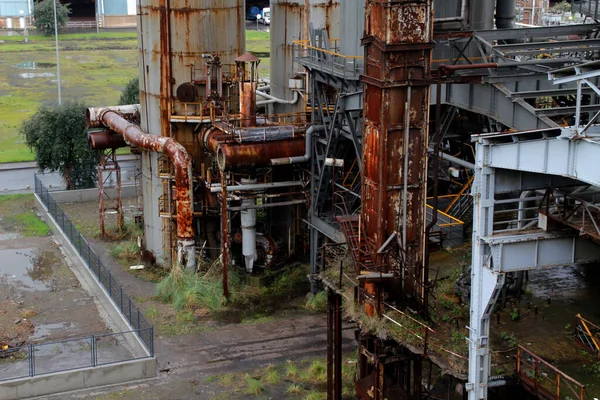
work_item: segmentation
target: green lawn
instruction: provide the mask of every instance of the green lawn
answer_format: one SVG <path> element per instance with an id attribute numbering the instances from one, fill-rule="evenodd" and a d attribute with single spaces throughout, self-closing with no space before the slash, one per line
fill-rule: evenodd
<path id="1" fill-rule="evenodd" d="M 34 160 L 34 156 L 24 144 L 18 132 L 21 123 L 42 104 L 51 104 L 57 101 L 56 62 L 53 36 L 30 35 L 29 43 L 24 43 L 22 36 L 0 37 L 0 68 L 0 163 Z M 133 32 L 104 32 L 99 34 L 92 33 L 64 34 L 59 35 L 62 99 L 81 99 L 91 106 L 103 106 L 116 104 L 126 83 L 138 74 L 137 34 Z M 269 53 L 269 32 L 247 31 L 247 50 L 265 55 Z M 259 72 L 262 78 L 269 75 L 269 58 L 263 58 Z M 36 68 L 32 69 L 35 61 Z"/>

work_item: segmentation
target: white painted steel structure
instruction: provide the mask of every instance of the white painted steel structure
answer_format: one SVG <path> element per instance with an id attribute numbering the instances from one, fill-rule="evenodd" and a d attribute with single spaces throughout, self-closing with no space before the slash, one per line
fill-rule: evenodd
<path id="1" fill-rule="evenodd" d="M 475 180 L 472 189 L 474 210 L 471 281 L 471 302 L 469 332 L 469 368 L 467 388 L 470 400 L 487 398 L 488 387 L 493 386 L 495 382 L 490 382 L 489 317 L 504 281 L 505 273 L 540 268 L 555 267 L 578 263 L 586 263 L 600 260 L 600 247 L 595 243 L 581 237 L 583 232 L 548 231 L 544 221 L 545 215 L 538 213 L 538 221 L 525 220 L 524 205 L 527 200 L 539 201 L 540 197 L 529 197 L 529 190 L 552 188 L 551 181 L 563 180 L 563 184 L 600 186 L 600 171 L 597 167 L 597 160 L 600 155 L 600 126 L 592 125 L 598 114 L 584 127 L 581 123 L 581 101 L 577 101 L 576 126 L 565 128 L 553 128 L 521 132 L 477 135 L 473 136 L 476 146 Z M 556 78 L 554 84 L 577 82 L 577 90 L 581 95 L 582 85 L 586 84 L 600 94 L 600 90 L 588 80 L 600 76 L 600 71 L 589 69 L 600 67 L 600 63 L 590 63 L 554 71 L 548 75 L 551 79 Z M 518 221 L 496 221 L 495 205 L 506 204 L 511 201 L 518 202 Z M 512 192 L 527 193 L 515 200 L 497 200 L 495 194 Z"/>

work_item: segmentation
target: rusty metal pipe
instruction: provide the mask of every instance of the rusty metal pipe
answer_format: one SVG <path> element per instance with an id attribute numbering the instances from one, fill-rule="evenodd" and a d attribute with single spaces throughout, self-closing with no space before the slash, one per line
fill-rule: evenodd
<path id="1" fill-rule="evenodd" d="M 325 125 L 315 125 L 308 128 L 305 135 L 305 153 L 303 156 L 289 157 L 275 158 L 270 160 L 271 165 L 281 165 L 301 163 L 307 162 L 311 158 L 312 152 L 312 134 L 316 132 L 320 132 L 325 130 Z"/>
<path id="2" fill-rule="evenodd" d="M 451 76 L 455 71 L 464 70 L 487 69 L 494 68 L 498 68 L 500 64 L 494 63 L 481 63 L 479 64 L 469 64 L 451 65 L 443 64 L 438 66 L 438 71 L 441 76 Z"/>
<path id="3" fill-rule="evenodd" d="M 192 195 L 191 160 L 186 150 L 181 144 L 170 138 L 148 134 L 142 131 L 139 126 L 129 122 L 117 111 L 106 109 L 98 116 L 104 126 L 123 136 L 128 143 L 149 151 L 166 154 L 171 160 L 175 167 L 177 218 L 178 262 L 188 268 L 195 268 L 195 243 L 192 222 Z"/>
<path id="4" fill-rule="evenodd" d="M 99 131 L 92 131 L 88 132 L 88 145 L 93 149 L 98 150 L 115 149 L 120 148 L 127 147 L 127 144 L 124 139 L 122 135 L 113 132 L 108 129 L 106 129 Z"/>
<path id="5" fill-rule="evenodd" d="M 86 111 L 86 123 L 88 128 L 96 128 L 104 126 L 101 120 L 101 116 L 107 111 L 114 111 L 128 118 L 128 119 L 136 117 L 140 115 L 141 108 L 139 104 L 135 104 L 131 105 L 124 105 L 107 107 L 89 108 Z"/>

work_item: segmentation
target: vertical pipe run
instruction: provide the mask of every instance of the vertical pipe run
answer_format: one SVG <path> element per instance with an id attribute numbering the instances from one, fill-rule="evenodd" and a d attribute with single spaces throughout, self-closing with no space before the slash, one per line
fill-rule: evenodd
<path id="1" fill-rule="evenodd" d="M 333 368 L 334 360 L 334 337 L 333 333 L 334 327 L 334 298 L 333 291 L 329 288 L 327 288 L 327 358 L 327 400 L 334 400 L 334 385 L 333 374 L 334 366 Z"/>
<path id="2" fill-rule="evenodd" d="M 242 235 L 242 252 L 247 273 L 253 273 L 253 264 L 256 258 L 256 198 L 252 196 L 242 199 L 241 221 Z M 255 184 L 257 179 L 247 179 L 243 178 L 241 181 L 242 185 L 247 184 Z"/>
<path id="3" fill-rule="evenodd" d="M 222 255 L 221 253 L 223 268 L 223 274 L 222 278 L 223 284 L 223 296 L 227 299 L 229 298 L 228 277 L 228 223 L 227 200 L 227 182 L 225 177 L 225 173 L 221 170 L 221 197 L 222 195 L 221 204 L 221 235 Z"/>
<path id="4" fill-rule="evenodd" d="M 403 141 L 404 148 L 403 179 L 402 212 L 402 257 L 404 265 L 406 265 L 406 247 L 407 241 L 406 237 L 407 233 L 407 217 L 406 219 L 408 200 L 408 155 L 409 147 L 408 145 L 410 129 L 410 116 L 412 88 L 408 85 L 407 90 L 407 98 L 405 106 L 405 125 Z M 402 268 L 402 289 L 405 289 L 406 268 Z"/>
<path id="5" fill-rule="evenodd" d="M 342 400 L 342 309 L 341 307 L 342 299 L 340 294 L 335 293 L 334 306 L 334 357 L 335 361 L 334 368 L 334 400 Z"/>

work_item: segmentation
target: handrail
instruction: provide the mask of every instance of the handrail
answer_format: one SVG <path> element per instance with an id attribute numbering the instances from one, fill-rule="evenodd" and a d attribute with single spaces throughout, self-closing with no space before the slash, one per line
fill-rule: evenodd
<path id="1" fill-rule="evenodd" d="M 310 43 L 310 40 L 297 40 L 292 43 L 294 44 L 304 48 L 310 49 L 323 53 L 331 55 L 345 59 L 364 59 L 364 57 L 362 56 L 349 56 L 338 53 L 318 47 L 313 46 L 306 43 Z"/>
<path id="2" fill-rule="evenodd" d="M 457 194 L 457 195 L 446 208 L 444 212 L 448 213 L 456 203 L 462 195 L 466 192 L 471 185 L 474 180 L 474 175 L 468 179 L 468 180 Z"/>
<path id="3" fill-rule="evenodd" d="M 517 349 L 517 374 L 526 386 L 533 386 L 531 389 L 535 391 L 535 396 L 545 392 L 556 396 L 556 398 L 562 398 L 560 391 L 561 387 L 561 380 L 566 380 L 575 386 L 577 391 L 573 389 L 570 385 L 566 385 L 579 400 L 584 400 L 584 394 L 585 386 L 558 369 L 548 362 L 522 346 L 518 344 Z M 541 365 L 556 374 L 555 380 L 550 378 L 544 373 L 539 371 Z M 532 364 L 528 370 L 524 372 L 523 365 Z M 546 386 L 541 385 L 543 379 L 547 379 Z M 533 363 L 529 362 L 526 357 L 532 359 Z M 553 393 L 549 387 L 552 386 Z M 533 372 L 533 376 L 529 375 Z"/>
<path id="4" fill-rule="evenodd" d="M 450 219 L 454 221 L 453 223 L 445 224 L 444 223 L 445 226 L 464 225 L 464 222 L 440 210 L 436 211 L 441 215 Z M 426 207 L 432 210 L 433 210 L 433 206 L 426 204 Z"/>

